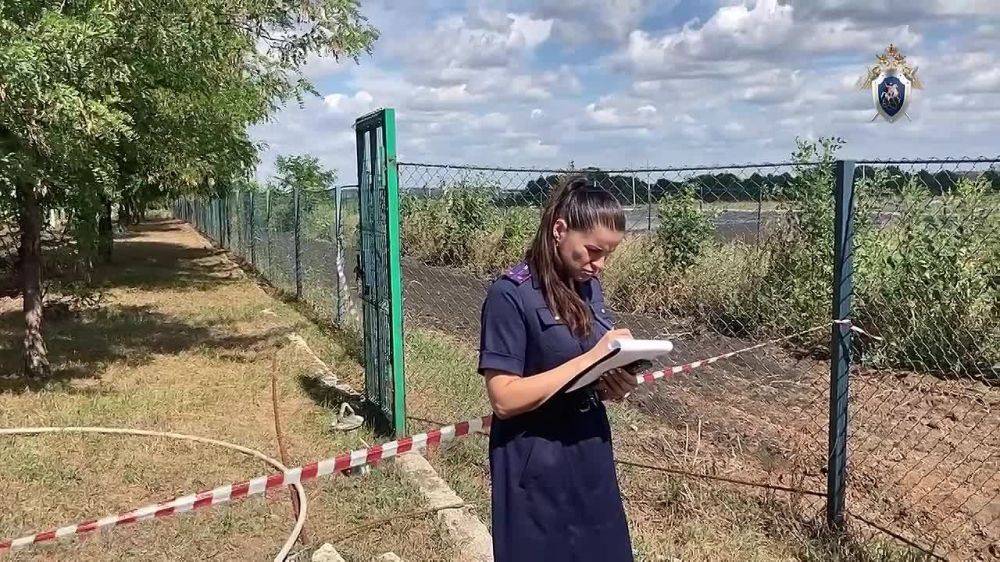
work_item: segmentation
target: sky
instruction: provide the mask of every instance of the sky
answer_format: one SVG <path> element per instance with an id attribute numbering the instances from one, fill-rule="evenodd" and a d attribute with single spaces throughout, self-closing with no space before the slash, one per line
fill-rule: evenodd
<path id="1" fill-rule="evenodd" d="M 396 108 L 399 160 L 411 162 L 553 168 L 593 166 L 619 168 L 788 161 L 798 138 L 841 137 L 847 142 L 841 153 L 846 158 L 1000 156 L 1000 0 L 362 0 L 362 12 L 381 33 L 371 52 L 355 60 L 313 59 L 303 70 L 322 95 L 285 106 L 271 121 L 252 128 L 251 135 L 266 146 L 256 176 L 269 179 L 277 154 L 312 154 L 338 173 L 338 184 L 356 183 L 354 118 L 380 107 Z M 876 119 L 871 92 L 854 85 L 890 42 L 898 46 L 925 86 L 915 91 L 904 119 L 891 123 Z"/>

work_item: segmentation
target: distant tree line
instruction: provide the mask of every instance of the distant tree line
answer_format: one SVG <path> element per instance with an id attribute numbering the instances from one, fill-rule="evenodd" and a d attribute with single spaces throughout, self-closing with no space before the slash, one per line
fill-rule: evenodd
<path id="1" fill-rule="evenodd" d="M 732 202 L 781 200 L 789 187 L 798 176 L 789 170 L 781 173 L 754 173 L 741 177 L 731 172 L 707 173 L 675 178 L 660 177 L 651 182 L 650 173 L 639 172 L 635 175 L 612 174 L 596 168 L 587 168 L 580 170 L 593 184 L 609 191 L 624 205 L 643 205 L 676 195 L 689 188 L 696 198 L 705 202 L 726 201 Z M 986 179 L 991 192 L 1000 193 L 1000 170 L 974 171 L 941 170 L 936 172 L 921 170 L 915 173 L 904 170 L 897 166 L 865 166 L 856 167 L 856 179 L 871 178 L 880 175 L 880 186 L 889 193 L 899 193 L 910 181 L 915 181 L 935 196 L 954 193 L 960 179 Z M 529 180 L 524 187 L 515 190 L 490 188 L 495 194 L 497 204 L 503 206 L 540 205 L 559 180 L 559 175 L 552 174 Z M 437 190 L 427 190 L 428 195 Z"/>

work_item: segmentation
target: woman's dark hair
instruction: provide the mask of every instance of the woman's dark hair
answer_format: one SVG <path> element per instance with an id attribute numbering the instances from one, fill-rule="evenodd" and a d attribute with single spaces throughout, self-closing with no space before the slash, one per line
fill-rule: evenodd
<path id="1" fill-rule="evenodd" d="M 565 220 L 569 229 L 576 231 L 588 231 L 600 225 L 622 233 L 625 229 L 625 214 L 620 204 L 607 190 L 594 186 L 584 175 L 571 175 L 563 178 L 551 192 L 543 209 L 538 230 L 526 254 L 526 259 L 533 268 L 550 309 L 558 316 L 563 318 L 573 333 L 579 337 L 588 337 L 591 332 L 590 318 L 585 304 L 573 285 L 573 281 L 565 277 L 560 264 L 553 232 L 554 225 L 559 218 Z"/>

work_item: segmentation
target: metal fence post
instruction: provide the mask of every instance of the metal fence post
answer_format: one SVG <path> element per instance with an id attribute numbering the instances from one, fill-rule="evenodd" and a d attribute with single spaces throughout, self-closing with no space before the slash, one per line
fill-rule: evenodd
<path id="1" fill-rule="evenodd" d="M 254 222 L 255 216 L 255 191 L 251 190 L 248 195 L 249 204 L 248 221 L 249 255 L 250 263 L 257 269 L 255 239 L 255 226 Z"/>
<path id="2" fill-rule="evenodd" d="M 385 153 L 385 196 L 387 200 L 387 260 L 388 264 L 391 316 L 391 338 L 392 356 L 394 427 L 397 438 L 406 433 L 406 402 L 403 340 L 403 309 L 402 305 L 403 291 L 400 236 L 399 168 L 397 159 L 395 109 L 385 109 L 384 114 L 384 128 L 383 149 Z"/>
<path id="3" fill-rule="evenodd" d="M 831 528 L 842 529 L 844 524 L 847 461 L 848 387 L 851 358 L 851 326 L 845 323 L 835 323 L 832 327 L 828 454 L 827 495 L 827 523 Z M 832 317 L 835 322 L 849 320 L 851 313 L 851 301 L 853 290 L 853 265 L 854 161 L 838 160 L 835 164 L 835 187 L 834 262 Z"/>
<path id="4" fill-rule="evenodd" d="M 265 277 L 271 280 L 270 276 L 272 264 L 272 248 L 271 225 L 271 188 L 269 185 L 266 192 L 265 211 L 265 222 L 263 231 L 267 239 L 266 244 L 267 269 Z"/>
<path id="5" fill-rule="evenodd" d="M 300 218 L 300 189 L 296 185 L 293 189 L 293 203 L 294 207 L 293 211 L 294 223 L 294 269 L 295 295 L 298 300 L 302 298 L 301 254 L 301 246 L 300 241 L 301 237 Z"/>
<path id="6" fill-rule="evenodd" d="M 235 224 L 236 242 L 235 246 L 236 254 L 241 258 L 246 258 L 246 238 L 245 234 L 246 226 L 246 218 L 245 214 L 246 206 L 245 201 L 246 197 L 244 192 L 237 190 L 233 200 L 233 209 L 236 219 Z"/>
<path id="7" fill-rule="evenodd" d="M 334 322 L 336 326 L 342 327 L 342 309 L 341 294 L 343 289 L 340 284 L 341 252 L 341 185 L 336 185 L 334 191 L 335 206 L 332 237 L 333 235 L 335 268 L 334 277 L 335 293 L 334 304 L 335 308 L 334 313 Z"/>
<path id="8" fill-rule="evenodd" d="M 762 204 L 764 197 L 764 190 L 766 189 L 766 185 L 760 185 L 757 190 L 757 211 L 756 224 L 757 228 L 756 238 L 756 242 L 759 246 L 761 235 L 762 223 Z"/>
<path id="9" fill-rule="evenodd" d="M 647 184 L 646 196 L 647 210 L 647 232 L 652 230 L 652 188 L 648 181 Z"/>
<path id="10" fill-rule="evenodd" d="M 220 249 L 224 248 L 224 222 L 225 218 L 224 211 L 224 197 L 220 195 L 217 199 L 217 242 Z"/>
<path id="11" fill-rule="evenodd" d="M 219 208 L 219 223 L 218 236 L 220 249 L 225 249 L 227 244 L 226 237 L 228 227 L 227 196 L 223 195 L 219 197 L 218 210 Z"/>

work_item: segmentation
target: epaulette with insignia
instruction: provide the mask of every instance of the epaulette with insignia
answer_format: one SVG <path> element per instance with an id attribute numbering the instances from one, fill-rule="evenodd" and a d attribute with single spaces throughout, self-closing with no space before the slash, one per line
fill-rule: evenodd
<path id="1" fill-rule="evenodd" d="M 531 275 L 530 268 L 526 262 L 523 262 L 510 269 L 505 273 L 506 277 L 512 280 L 519 285 L 527 281 Z"/>

